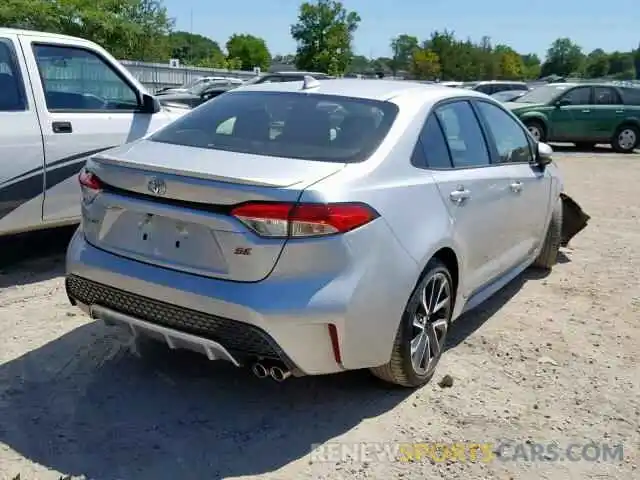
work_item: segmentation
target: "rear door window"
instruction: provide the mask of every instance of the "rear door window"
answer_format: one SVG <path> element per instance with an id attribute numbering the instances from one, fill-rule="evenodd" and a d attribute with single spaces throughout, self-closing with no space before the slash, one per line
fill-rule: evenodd
<path id="1" fill-rule="evenodd" d="M 451 156 L 454 168 L 465 168 L 485 166 L 490 165 L 490 158 L 486 142 L 478 120 L 470 104 L 466 101 L 456 101 L 439 106 L 435 112 L 445 135 Z"/>
<path id="2" fill-rule="evenodd" d="M 203 148 L 243 153 L 319 161 L 349 163 L 364 161 L 371 155 L 386 136 L 398 112 L 398 107 L 390 102 L 337 96 L 292 92 L 252 92 L 230 91 L 204 104 L 199 108 L 180 118 L 150 137 L 152 141 Z"/>
<path id="3" fill-rule="evenodd" d="M 608 87 L 594 87 L 594 101 L 595 105 L 618 105 L 622 103 L 617 92 L 614 88 Z"/>
<path id="4" fill-rule="evenodd" d="M 26 111 L 27 105 L 24 84 L 20 72 L 12 40 L 0 38 L 0 112 L 19 111 Z"/>

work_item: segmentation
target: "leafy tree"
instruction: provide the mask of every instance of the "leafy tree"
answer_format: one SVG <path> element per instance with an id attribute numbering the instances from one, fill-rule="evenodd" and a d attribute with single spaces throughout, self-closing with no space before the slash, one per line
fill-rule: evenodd
<path id="1" fill-rule="evenodd" d="M 581 72 L 583 68 L 584 58 L 581 47 L 573 42 L 568 38 L 559 38 L 553 42 L 547 53 L 547 57 L 545 62 L 542 66 L 542 75 L 545 76 L 552 74 L 563 76 L 567 76 Z"/>
<path id="2" fill-rule="evenodd" d="M 361 19 L 356 12 L 347 11 L 341 2 L 334 0 L 317 0 L 313 2 L 305 2 L 301 5 L 297 23 L 291 26 L 291 35 L 298 44 L 296 54 L 296 67 L 302 70 L 317 71 L 333 74 L 343 74 L 351 63 L 353 34 L 356 30 Z"/>
<path id="3" fill-rule="evenodd" d="M 167 37 L 173 24 L 161 2 L 157 0 L 106 0 L 98 2 L 89 0 L 3 0 L 0 4 L 0 25 L 59 33 L 87 38 L 99 44 L 119 58 L 153 61 L 158 60 L 167 61 L 169 56 Z"/>
<path id="4" fill-rule="evenodd" d="M 507 47 L 504 51 L 498 53 L 500 61 L 500 78 L 507 80 L 517 80 L 523 78 L 525 68 L 521 56 L 513 50 Z"/>
<path id="5" fill-rule="evenodd" d="M 393 73 L 395 76 L 399 70 L 409 70 L 412 64 L 414 52 L 419 49 L 419 40 L 414 36 L 403 34 L 392 39 L 391 44 L 391 49 L 393 53 L 392 61 L 390 66 Z"/>
<path id="6" fill-rule="evenodd" d="M 640 43 L 637 48 L 634 52 L 634 63 L 636 75 L 636 79 L 640 80 Z"/>
<path id="7" fill-rule="evenodd" d="M 616 51 L 609 54 L 609 58 L 610 68 L 609 73 L 621 79 L 635 78 L 634 65 L 634 60 L 632 52 L 624 52 Z"/>
<path id="8" fill-rule="evenodd" d="M 601 49 L 595 49 L 586 57 L 585 73 L 587 77 L 594 78 L 600 78 L 605 77 L 609 73 L 610 67 L 609 55 Z"/>
<path id="9" fill-rule="evenodd" d="M 177 31 L 169 34 L 169 44 L 171 51 L 171 57 L 179 59 L 183 63 L 204 66 L 203 63 L 210 63 L 214 58 L 217 63 L 224 61 L 224 55 L 218 43 L 207 37 L 200 35 L 182 31 Z"/>
<path id="10" fill-rule="evenodd" d="M 362 73 L 366 72 L 370 69 L 371 63 L 367 57 L 360 55 L 356 55 L 352 57 L 351 62 L 348 67 L 347 72 L 352 73 Z"/>
<path id="11" fill-rule="evenodd" d="M 536 54 L 527 54 L 521 55 L 524 68 L 524 78 L 529 79 L 537 79 L 540 77 L 541 69 L 541 62 L 539 58 Z"/>
<path id="12" fill-rule="evenodd" d="M 238 59 L 241 63 L 241 70 L 253 70 L 256 66 L 263 70 L 267 70 L 271 62 L 271 55 L 264 40 L 249 34 L 234 34 L 229 39 L 226 44 L 228 59 Z"/>
<path id="13" fill-rule="evenodd" d="M 413 52 L 410 65 L 410 70 L 413 76 L 418 79 L 434 80 L 439 78 L 441 72 L 440 59 L 436 53 L 433 50 L 420 48 Z"/>

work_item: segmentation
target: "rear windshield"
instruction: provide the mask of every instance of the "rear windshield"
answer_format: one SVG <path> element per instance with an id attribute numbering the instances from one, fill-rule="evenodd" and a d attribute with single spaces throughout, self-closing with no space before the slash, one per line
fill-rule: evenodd
<path id="1" fill-rule="evenodd" d="M 375 150 L 386 136 L 398 112 L 398 107 L 389 102 L 338 96 L 288 92 L 249 92 L 231 91 L 208 102 L 175 121 L 151 136 L 150 140 L 158 142 L 234 152 L 330 162 L 353 163 L 366 160 Z"/>

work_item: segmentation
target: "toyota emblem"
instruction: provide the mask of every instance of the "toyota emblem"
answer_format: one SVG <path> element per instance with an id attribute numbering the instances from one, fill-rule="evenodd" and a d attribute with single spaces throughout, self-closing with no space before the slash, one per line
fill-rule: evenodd
<path id="1" fill-rule="evenodd" d="M 155 195 L 159 195 L 160 196 L 165 194 L 167 189 L 165 181 L 156 177 L 152 177 L 149 181 L 147 186 L 149 191 Z"/>

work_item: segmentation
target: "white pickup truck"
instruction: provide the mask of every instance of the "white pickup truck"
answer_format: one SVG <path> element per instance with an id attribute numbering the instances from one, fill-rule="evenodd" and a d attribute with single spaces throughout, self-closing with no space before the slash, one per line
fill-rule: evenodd
<path id="1" fill-rule="evenodd" d="M 62 35 L 0 28 L 0 236 L 38 229 L 78 223 L 80 214 L 80 191 L 76 176 L 90 155 L 140 138 L 169 123 L 185 113 L 186 109 L 164 107 L 110 54 L 94 43 L 81 39 Z"/>

